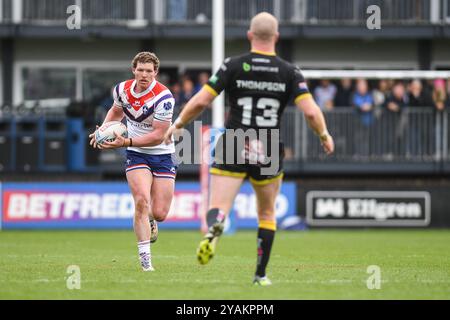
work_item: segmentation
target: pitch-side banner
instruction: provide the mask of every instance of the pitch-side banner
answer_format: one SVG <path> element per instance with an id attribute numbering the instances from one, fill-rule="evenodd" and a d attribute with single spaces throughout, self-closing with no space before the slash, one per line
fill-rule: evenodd
<path id="1" fill-rule="evenodd" d="M 423 191 L 309 191 L 306 196 L 306 215 L 308 224 L 312 226 L 411 226 L 421 227 L 430 225 L 431 216 L 431 197 L 429 192 Z"/>
<path id="2" fill-rule="evenodd" d="M 64 228 L 96 229 L 101 228 L 120 228 L 131 229 L 134 212 L 134 203 L 126 183 L 2 183 L 1 188 L 1 224 L 3 229 Z M 202 197 L 199 183 L 191 183 L 177 182 L 174 198 L 166 221 L 160 224 L 160 228 L 184 229 L 195 228 L 200 228 L 201 205 Z M 236 198 L 231 222 L 232 228 L 257 228 L 255 196 L 249 183 L 245 183 Z M 295 183 L 285 182 L 282 187 L 276 202 L 276 212 L 278 224 L 290 216 L 296 215 L 296 190 Z"/>

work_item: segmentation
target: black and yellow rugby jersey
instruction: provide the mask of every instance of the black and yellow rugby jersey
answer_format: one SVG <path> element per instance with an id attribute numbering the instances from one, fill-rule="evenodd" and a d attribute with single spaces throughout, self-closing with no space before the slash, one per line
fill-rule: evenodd
<path id="1" fill-rule="evenodd" d="M 218 95 L 223 89 L 228 95 L 230 110 L 230 114 L 224 126 L 229 129 L 248 128 L 279 128 L 281 115 L 288 102 L 293 98 L 297 101 L 310 95 L 304 78 L 299 68 L 273 54 L 256 51 L 252 51 L 243 55 L 227 58 L 216 73 L 211 77 L 205 87 L 211 94 Z"/>

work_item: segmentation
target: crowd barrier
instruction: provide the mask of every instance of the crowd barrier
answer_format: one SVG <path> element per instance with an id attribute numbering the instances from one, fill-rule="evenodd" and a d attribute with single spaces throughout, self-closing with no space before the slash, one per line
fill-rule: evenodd
<path id="1" fill-rule="evenodd" d="M 307 173 L 306 166 L 320 165 L 320 171 L 325 168 L 328 172 L 339 172 L 338 167 L 346 164 L 351 172 L 354 164 L 367 164 L 364 170 L 368 173 L 376 171 L 371 165 L 381 165 L 377 171 L 395 172 L 401 164 L 400 170 L 410 170 L 408 166 L 419 168 L 421 172 L 440 173 L 450 172 L 450 110 L 438 113 L 432 108 L 408 108 L 399 113 L 386 112 L 385 110 L 374 110 L 370 122 L 352 108 L 343 107 L 324 113 L 329 129 L 335 140 L 336 150 L 332 156 L 326 156 L 322 149 L 320 142 L 308 125 L 302 113 L 293 107 L 287 107 L 282 118 L 280 133 L 285 146 L 285 158 L 286 170 L 291 174 Z M 94 119 L 68 118 L 61 116 L 1 116 L 0 121 L 0 172 L 18 173 L 23 172 L 106 172 L 118 174 L 123 172 L 124 149 L 101 151 L 89 147 L 88 134 L 94 131 L 95 123 Z M 201 125 L 210 124 L 210 112 L 205 112 L 200 119 L 200 126 L 192 123 L 185 129 L 190 133 L 191 145 L 198 143 L 197 139 Z M 182 163 L 179 169 L 181 175 L 185 173 L 194 174 L 198 173 L 198 164 Z M 397 168 L 390 171 L 389 166 Z M 196 149 L 192 148 L 190 152 L 194 153 Z M 196 157 L 192 153 L 191 160 Z"/>

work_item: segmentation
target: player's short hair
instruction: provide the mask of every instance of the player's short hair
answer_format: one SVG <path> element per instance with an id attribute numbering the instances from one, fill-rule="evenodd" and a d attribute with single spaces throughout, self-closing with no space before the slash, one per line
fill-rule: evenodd
<path id="1" fill-rule="evenodd" d="M 267 12 L 261 12 L 253 17 L 250 24 L 250 30 L 254 35 L 258 39 L 264 41 L 270 41 L 278 32 L 278 21 L 276 17 L 271 14 Z"/>
<path id="2" fill-rule="evenodd" d="M 154 53 L 150 52 L 141 52 L 136 55 L 132 61 L 132 68 L 136 68 L 138 63 L 152 63 L 156 72 L 159 68 L 160 62 L 158 58 Z"/>

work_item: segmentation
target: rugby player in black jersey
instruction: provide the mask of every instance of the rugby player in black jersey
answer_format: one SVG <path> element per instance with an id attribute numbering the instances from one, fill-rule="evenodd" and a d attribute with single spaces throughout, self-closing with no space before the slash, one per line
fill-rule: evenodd
<path id="1" fill-rule="evenodd" d="M 230 113 L 225 125 L 226 131 L 220 138 L 215 148 L 214 161 L 211 168 L 210 199 L 207 215 L 208 232 L 202 240 L 197 250 L 197 258 L 202 265 L 208 263 L 215 253 L 215 245 L 224 228 L 224 221 L 232 207 L 235 198 L 244 179 L 248 177 L 254 189 L 257 200 L 258 225 L 257 244 L 257 266 L 253 283 L 264 286 L 272 284 L 265 274 L 276 229 L 275 208 L 275 201 L 280 189 L 283 173 L 282 165 L 283 153 L 283 145 L 279 137 L 280 118 L 287 103 L 293 99 L 296 105 L 303 113 L 310 127 L 317 135 L 326 153 L 331 154 L 334 150 L 334 142 L 327 129 L 324 117 L 311 95 L 299 68 L 278 57 L 275 52 L 275 45 L 279 37 L 277 19 L 269 13 L 262 12 L 253 17 L 247 36 L 251 46 L 251 51 L 242 55 L 225 59 L 221 67 L 195 96 L 191 98 L 165 136 L 166 142 L 170 144 L 174 131 L 183 127 L 197 117 L 214 99 L 223 89 L 227 93 L 230 109 Z M 241 144 L 235 142 L 242 134 Z"/>

